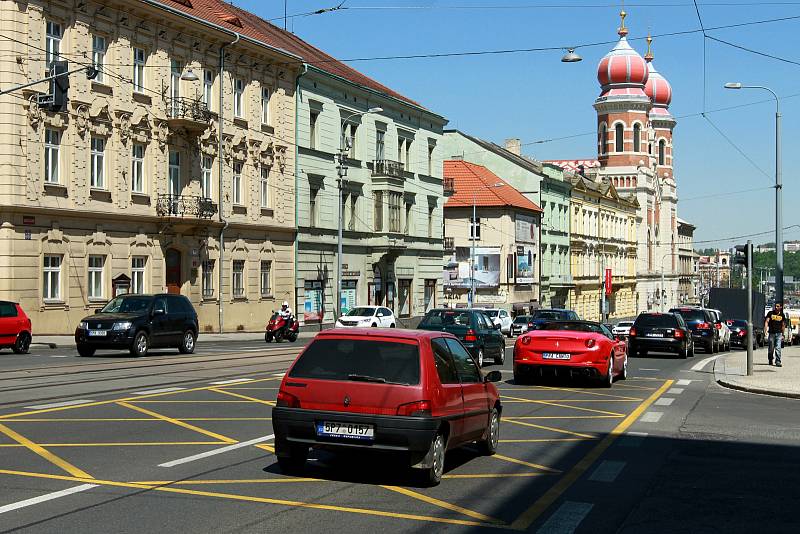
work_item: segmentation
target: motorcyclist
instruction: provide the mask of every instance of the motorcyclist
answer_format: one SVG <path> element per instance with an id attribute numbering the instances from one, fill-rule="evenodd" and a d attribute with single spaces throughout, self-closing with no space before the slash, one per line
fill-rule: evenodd
<path id="1" fill-rule="evenodd" d="M 293 322 L 293 314 L 288 302 L 284 301 L 282 304 L 281 308 L 278 312 L 279 316 L 286 321 L 286 329 L 287 331 L 291 329 Z"/>

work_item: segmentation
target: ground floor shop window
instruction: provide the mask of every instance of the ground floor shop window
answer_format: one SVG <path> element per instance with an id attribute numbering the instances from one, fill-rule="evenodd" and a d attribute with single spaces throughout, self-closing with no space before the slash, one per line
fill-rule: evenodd
<path id="1" fill-rule="evenodd" d="M 396 295 L 396 290 L 394 282 L 386 282 L 386 306 L 390 308 L 392 312 L 396 313 L 395 301 Z"/>
<path id="2" fill-rule="evenodd" d="M 401 317 L 410 317 L 411 313 L 411 306 L 412 296 L 411 292 L 412 284 L 412 280 L 406 279 L 401 279 L 399 282 L 399 288 L 398 299 L 399 303 L 398 314 Z"/>
<path id="3" fill-rule="evenodd" d="M 211 298 L 214 294 L 213 284 L 214 278 L 214 260 L 204 260 L 202 267 L 202 294 L 204 298 Z"/>
<path id="4" fill-rule="evenodd" d="M 323 300 L 323 282 L 318 280 L 316 281 L 305 281 L 304 321 L 308 322 L 318 322 L 322 321 L 324 313 Z"/>
<path id="5" fill-rule="evenodd" d="M 143 256 L 133 256 L 131 263 L 131 292 L 135 294 L 142 294 L 146 292 L 145 283 L 145 274 L 147 257 Z"/>
<path id="6" fill-rule="evenodd" d="M 61 295 L 60 291 L 62 255 L 44 255 L 43 297 L 45 301 L 55 301 L 59 300 Z"/>
<path id="7" fill-rule="evenodd" d="M 239 298 L 244 297 L 245 292 L 244 289 L 244 260 L 233 260 L 232 279 L 232 293 L 234 298 Z"/>
<path id="8" fill-rule="evenodd" d="M 342 280 L 341 298 L 341 314 L 343 315 L 349 312 L 349 310 L 357 306 L 357 280 Z"/>
<path id="9" fill-rule="evenodd" d="M 425 312 L 426 312 L 436 307 L 436 279 L 426 279 L 424 287 L 424 300 Z"/>
<path id="10" fill-rule="evenodd" d="M 383 304 L 383 292 L 381 283 L 368 283 L 368 289 L 369 305 L 379 305 Z"/>
<path id="11" fill-rule="evenodd" d="M 261 261 L 260 274 L 261 295 L 264 297 L 270 296 L 272 293 L 271 273 L 272 271 L 272 261 L 265 260 Z"/>
<path id="12" fill-rule="evenodd" d="M 88 258 L 88 297 L 94 299 L 99 299 L 103 298 L 104 290 L 104 270 L 105 256 L 99 255 L 90 255 Z"/>

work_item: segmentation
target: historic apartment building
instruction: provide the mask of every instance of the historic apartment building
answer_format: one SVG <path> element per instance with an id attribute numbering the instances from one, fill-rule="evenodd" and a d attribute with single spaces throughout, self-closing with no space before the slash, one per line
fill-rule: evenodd
<path id="1" fill-rule="evenodd" d="M 541 208 L 503 179 L 485 167 L 461 160 L 445 160 L 444 165 L 444 177 L 453 184 L 453 195 L 446 201 L 444 230 L 445 240 L 444 303 L 453 307 L 464 307 L 470 304 L 469 298 L 474 278 L 475 296 L 473 306 L 490 307 L 498 306 L 523 312 L 538 308 L 540 269 L 539 265 Z"/>
<path id="2" fill-rule="evenodd" d="M 679 303 L 695 303 L 699 302 L 699 256 L 694 250 L 693 243 L 693 234 L 696 227 L 693 224 L 678 218 L 678 233 L 679 241 L 678 245 L 679 255 Z"/>
<path id="3" fill-rule="evenodd" d="M 120 292 L 175 292 L 189 296 L 199 314 L 201 331 L 260 329 L 276 301 L 292 300 L 294 239 L 296 234 L 294 189 L 295 81 L 301 64 L 297 56 L 268 43 L 266 36 L 223 1 L 39 1 L 1 0 L 0 5 L 0 67 L 4 89 L 43 78 L 53 60 L 68 60 L 70 69 L 93 65 L 100 71 L 93 81 L 80 72 L 69 75 L 69 102 L 63 112 L 52 112 L 36 101 L 49 90 L 45 82 L 0 98 L 4 127 L 0 133 L 0 257 L 5 275 L 0 279 L 0 299 L 18 300 L 32 318 L 36 333 L 71 333 L 79 320 Z"/>

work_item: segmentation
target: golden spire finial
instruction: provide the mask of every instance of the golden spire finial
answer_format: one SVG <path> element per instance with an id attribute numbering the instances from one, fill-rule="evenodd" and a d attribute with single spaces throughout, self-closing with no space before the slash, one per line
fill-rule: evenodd
<path id="1" fill-rule="evenodd" d="M 651 35 L 649 29 L 648 31 L 648 35 L 646 39 L 647 43 L 647 51 L 644 57 L 644 58 L 647 62 L 651 62 L 654 58 L 654 53 L 653 55 L 651 44 L 652 46 L 653 39 Z"/>
<path id="2" fill-rule="evenodd" d="M 620 13 L 621 25 L 618 29 L 618 34 L 620 37 L 624 37 L 628 34 L 628 30 L 625 25 L 625 19 L 627 15 L 624 9 L 624 0 L 622 0 L 622 7 Z"/>

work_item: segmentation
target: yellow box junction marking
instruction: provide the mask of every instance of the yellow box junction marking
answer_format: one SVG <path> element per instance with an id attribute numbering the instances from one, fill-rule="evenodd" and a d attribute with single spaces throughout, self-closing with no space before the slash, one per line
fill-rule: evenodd
<path id="1" fill-rule="evenodd" d="M 203 429 L 189 423 L 184 422 L 150 410 L 136 406 L 127 402 L 118 402 L 117 404 L 126 408 L 137 411 L 144 414 L 192 431 L 202 434 L 229 444 L 238 442 L 237 440 L 209 431 Z"/>
<path id="2" fill-rule="evenodd" d="M 505 402 L 510 403 L 517 402 L 539 404 L 564 408 L 567 408 L 575 410 L 614 416 L 625 417 L 626 414 L 601 410 L 587 408 L 569 405 L 560 403 L 564 401 L 556 402 L 552 401 L 529 399 L 499 395 L 502 399 L 509 399 Z"/>
<path id="3" fill-rule="evenodd" d="M 36 454 L 60 468 L 71 475 L 85 479 L 92 479 L 92 476 L 77 467 L 55 455 L 46 449 L 41 445 L 34 442 L 8 427 L 4 425 L 0 424 L 0 432 L 1 432 L 19 444 L 19 446 L 24 446 Z"/>
<path id="4" fill-rule="evenodd" d="M 502 520 L 450 503 L 419 493 L 403 487 L 382 485 L 381 487 L 388 490 L 399 493 L 418 500 L 465 515 L 474 519 L 494 524 L 501 525 L 506 524 Z"/>
<path id="5" fill-rule="evenodd" d="M 277 404 L 273 401 L 268 401 L 247 396 L 229 391 L 224 390 L 217 388 L 213 388 L 210 390 L 219 393 L 244 399 L 250 402 L 265 404 L 273 407 Z"/>
<path id="6" fill-rule="evenodd" d="M 513 418 L 505 417 L 503 420 L 510 423 L 539 429 L 547 430 L 553 432 L 566 434 L 571 435 L 582 438 L 593 439 L 597 436 L 594 435 L 576 432 L 547 426 L 530 423 L 523 421 L 518 421 Z"/>

